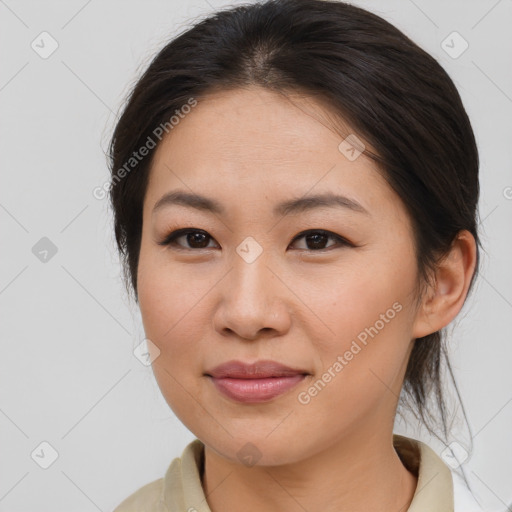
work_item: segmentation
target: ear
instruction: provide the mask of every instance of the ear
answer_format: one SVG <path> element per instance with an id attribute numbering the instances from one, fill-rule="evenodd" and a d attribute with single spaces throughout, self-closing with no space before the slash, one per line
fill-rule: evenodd
<path id="1" fill-rule="evenodd" d="M 416 315 L 412 334 L 414 339 L 426 336 L 441 329 L 450 323 L 462 309 L 476 265 L 477 252 L 475 239 L 469 231 L 463 229 L 458 234 L 451 247 L 450 251 L 438 264 L 436 268 L 433 283 L 429 285 Z"/>

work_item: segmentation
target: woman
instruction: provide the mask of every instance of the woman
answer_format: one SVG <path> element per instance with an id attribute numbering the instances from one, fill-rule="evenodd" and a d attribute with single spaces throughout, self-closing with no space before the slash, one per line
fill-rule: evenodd
<path id="1" fill-rule="evenodd" d="M 471 125 L 454 84 L 437 62 L 392 25 L 372 13 L 344 3 L 315 0 L 284 0 L 239 7 L 216 13 L 180 35 L 160 51 L 133 89 L 113 136 L 110 149 L 112 177 L 110 192 L 117 241 L 131 288 L 140 307 L 154 374 L 168 405 L 196 438 L 170 466 L 165 477 L 142 487 L 116 508 L 116 512 L 145 511 L 307 510 L 338 511 L 479 511 L 469 492 L 429 445 L 392 432 L 400 396 L 413 402 L 419 415 L 434 435 L 439 428 L 429 423 L 428 398 L 436 397 L 442 431 L 448 436 L 440 375 L 444 353 L 442 329 L 458 316 L 478 271 L 478 154 Z"/>

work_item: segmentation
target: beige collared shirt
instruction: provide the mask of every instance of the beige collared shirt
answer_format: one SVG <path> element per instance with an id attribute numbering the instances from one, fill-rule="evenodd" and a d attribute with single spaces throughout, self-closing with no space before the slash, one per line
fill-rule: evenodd
<path id="1" fill-rule="evenodd" d="M 205 497 L 201 482 L 201 469 L 203 462 L 204 444 L 196 438 L 184 450 L 181 456 L 174 459 L 170 465 L 164 477 L 144 486 L 124 500 L 113 512 L 211 512 Z M 450 470 L 440 457 L 427 445 L 420 441 L 394 434 L 393 441 L 396 450 L 401 460 L 408 469 L 418 476 L 417 488 L 407 512 L 454 512 L 454 496 L 452 475 Z"/>

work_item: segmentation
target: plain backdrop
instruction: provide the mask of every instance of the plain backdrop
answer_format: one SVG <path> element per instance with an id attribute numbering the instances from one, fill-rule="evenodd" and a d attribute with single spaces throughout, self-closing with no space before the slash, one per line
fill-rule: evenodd
<path id="1" fill-rule="evenodd" d="M 167 40 L 194 21 L 229 3 L 215 0 L 172 1 L 80 0 L 56 1 L 0 0 L 0 145 L 2 184 L 0 191 L 1 259 L 0 282 L 1 331 L 0 384 L 0 512 L 108 511 L 141 486 L 163 476 L 169 464 L 193 437 L 173 414 L 162 397 L 151 371 L 132 352 L 144 337 L 137 308 L 129 302 L 122 285 L 107 200 L 97 200 L 91 191 L 108 180 L 105 151 L 121 102 L 150 59 Z M 474 128 L 481 157 L 480 229 L 484 248 L 481 275 L 459 318 L 450 329 L 450 350 L 455 373 L 473 432 L 472 452 L 462 467 L 487 510 L 504 510 L 512 503 L 512 338 L 511 333 L 512 305 L 512 155 L 511 150 L 512 104 L 512 2 L 508 0 L 452 1 L 392 0 L 353 2 L 390 20 L 439 61 L 457 85 Z M 452 47 L 469 46 L 461 55 L 448 54 L 442 42 L 455 37 Z M 418 433 L 440 454 L 445 447 Z M 396 430 L 415 436 L 409 425 L 399 424 Z M 465 447 L 462 433 L 452 439 Z"/>

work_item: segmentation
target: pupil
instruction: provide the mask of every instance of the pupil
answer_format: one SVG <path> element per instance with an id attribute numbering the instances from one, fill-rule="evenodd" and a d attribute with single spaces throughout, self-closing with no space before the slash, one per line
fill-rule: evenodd
<path id="1" fill-rule="evenodd" d="M 188 241 L 192 247 L 197 242 L 201 249 L 202 248 L 208 245 L 204 243 L 206 239 L 205 234 L 201 233 L 189 233 L 188 236 Z M 204 237 L 202 241 L 200 237 Z"/>
<path id="2" fill-rule="evenodd" d="M 313 242 L 314 248 L 319 248 L 318 245 L 319 244 L 322 246 L 322 241 L 325 242 L 326 235 L 322 234 L 312 234 L 307 236 L 308 240 L 309 239 L 313 238 Z M 324 248 L 322 247 L 320 247 L 320 248 Z"/>

